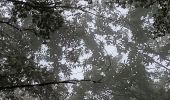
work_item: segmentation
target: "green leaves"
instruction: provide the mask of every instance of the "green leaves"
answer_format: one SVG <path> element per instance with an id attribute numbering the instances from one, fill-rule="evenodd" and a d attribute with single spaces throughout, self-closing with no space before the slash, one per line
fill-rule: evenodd
<path id="1" fill-rule="evenodd" d="M 107 3 L 96 1 L 89 5 L 86 1 L 80 0 L 75 1 L 69 0 L 63 0 L 52 2 L 49 0 L 7 0 L 6 3 L 10 2 L 12 6 L 9 13 L 9 18 L 5 18 L 2 16 L 0 23 L 0 82 L 1 87 L 20 87 L 19 90 L 26 94 L 21 95 L 20 98 L 27 94 L 33 100 L 32 96 L 39 99 L 52 100 L 59 99 L 63 100 L 68 99 L 81 100 L 85 99 L 92 100 L 147 100 L 167 99 L 169 90 L 167 81 L 169 72 L 168 68 L 169 64 L 169 36 L 167 35 L 169 32 L 169 28 L 168 1 L 152 0 L 107 0 Z M 16 92 L 11 89 L 7 91 L 2 90 L 0 94 L 4 94 L 6 100 L 7 94 Z M 86 81 L 70 80 L 78 77 L 84 77 Z M 65 84 L 59 84 L 55 85 L 53 84 L 57 81 Z M 76 69 L 77 72 L 73 73 L 71 72 Z M 121 9 L 118 5 L 125 9 L 118 10 Z M 44 85 L 34 85 L 42 83 Z M 61 81 L 66 79 L 70 81 Z M 153 18 L 153 22 L 149 21 Z M 155 40 L 151 39 L 155 36 Z M 22 86 L 29 86 L 26 88 Z M 11 94 L 15 97 L 17 95 Z M 156 38 L 157 35 L 160 38 Z M 105 6 L 108 4 L 109 7 Z"/>
<path id="2" fill-rule="evenodd" d="M 60 10 L 54 7 L 51 7 L 51 4 L 46 3 L 42 1 L 43 2 L 27 1 L 26 2 L 20 1 L 13 1 L 14 7 L 11 9 L 13 9 L 12 13 L 13 15 L 11 16 L 15 18 L 13 19 L 23 19 L 30 18 L 30 16 L 32 20 L 32 24 L 35 31 L 35 35 L 39 37 L 41 37 L 48 40 L 50 36 L 50 32 L 51 33 L 57 30 L 63 25 L 64 21 L 63 17 L 61 15 L 62 10 Z"/>

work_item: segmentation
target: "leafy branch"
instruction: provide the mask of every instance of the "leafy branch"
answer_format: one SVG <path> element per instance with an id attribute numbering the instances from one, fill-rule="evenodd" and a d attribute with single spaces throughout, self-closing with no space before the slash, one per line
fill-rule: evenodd
<path id="1" fill-rule="evenodd" d="M 26 2 L 15 0 L 6 0 L 14 3 L 26 5 L 36 9 L 39 8 L 45 9 L 44 8 L 50 9 L 53 8 L 53 9 L 56 8 L 60 8 L 71 9 L 75 9 L 83 11 L 83 12 L 91 14 L 101 18 L 104 18 L 109 20 L 116 21 L 111 18 L 108 18 L 104 16 L 100 15 L 98 15 L 87 10 L 84 9 L 87 7 L 76 6 L 78 7 L 75 6 L 61 5 L 61 2 L 49 3 L 47 7 L 47 4 L 46 6 L 42 6 L 41 4 L 37 2 L 37 5 L 31 4 L 33 3 Z"/>
<path id="2" fill-rule="evenodd" d="M 1 24 L 6 24 L 17 30 L 21 31 L 21 29 L 12 24 L 8 21 L 0 21 Z"/>
<path id="3" fill-rule="evenodd" d="M 151 59 L 152 59 L 153 62 L 161 67 L 166 69 L 166 70 L 170 71 L 170 69 L 162 64 L 161 64 L 153 59 L 153 58 L 145 54 L 142 54 L 145 56 Z"/>
<path id="4" fill-rule="evenodd" d="M 12 24 L 8 21 L 0 21 L 0 24 L 4 24 L 8 25 L 13 28 L 17 30 L 22 32 L 23 31 L 36 31 L 34 29 L 24 28 L 20 28 Z"/>

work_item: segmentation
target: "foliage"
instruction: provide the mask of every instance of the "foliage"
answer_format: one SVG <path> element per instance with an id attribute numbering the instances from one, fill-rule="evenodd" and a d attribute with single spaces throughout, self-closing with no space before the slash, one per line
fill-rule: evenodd
<path id="1" fill-rule="evenodd" d="M 121 7 L 126 8 L 128 4 L 132 5 L 133 7 L 137 8 L 139 7 L 149 9 L 147 8 L 152 8 L 153 13 L 152 17 L 154 18 L 154 23 L 153 25 L 155 29 L 156 30 L 152 31 L 154 36 L 154 38 L 156 38 L 164 36 L 167 34 L 169 34 L 169 27 L 170 29 L 169 22 L 169 17 L 170 19 L 169 10 L 169 4 L 170 4 L 168 0 L 108 0 L 107 4 L 118 3 Z"/>
<path id="2" fill-rule="evenodd" d="M 2 99 L 23 100 L 27 99 L 54 100 L 167 100 L 170 98 L 169 79 L 170 69 L 169 64 L 169 44 L 169 1 L 165 0 L 108 0 L 104 1 L 92 0 L 1 0 L 0 5 L 2 14 L 0 16 L 0 94 Z M 80 80 L 71 78 L 73 74 L 72 71 L 77 68 L 81 68 L 83 71 L 83 79 Z M 128 11 L 128 14 L 121 15 L 119 9 Z M 108 51 L 114 51 L 110 54 Z M 112 50 L 112 48 L 116 48 L 116 50 Z M 115 52 L 116 56 L 112 53 Z"/>

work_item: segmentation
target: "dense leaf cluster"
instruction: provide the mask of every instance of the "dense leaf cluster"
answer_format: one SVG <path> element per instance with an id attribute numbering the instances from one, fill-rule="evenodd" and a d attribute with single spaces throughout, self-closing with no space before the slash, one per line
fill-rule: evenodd
<path id="1" fill-rule="evenodd" d="M 41 37 L 45 39 L 49 39 L 49 34 L 55 31 L 60 28 L 63 24 L 63 18 L 61 14 L 62 11 L 56 8 L 55 7 L 55 6 L 59 6 L 60 4 L 57 5 L 55 2 L 55 4 L 49 1 L 41 1 L 29 0 L 25 2 L 21 1 L 15 1 L 15 0 L 11 2 L 13 2 L 12 15 L 12 22 L 15 23 L 16 23 L 17 19 L 31 18 L 32 22 L 31 24 L 33 29 L 32 29 L 36 35 Z"/>
<path id="2" fill-rule="evenodd" d="M 122 7 L 125 8 L 129 5 L 128 4 L 131 6 L 134 6 L 135 8 L 139 8 L 139 7 L 148 9 L 150 8 L 154 9 L 153 12 L 154 23 L 153 25 L 155 28 L 154 32 L 153 30 L 152 32 L 154 36 L 154 38 L 165 36 L 167 34 L 169 34 L 170 30 L 169 31 L 170 27 L 169 24 L 170 14 L 169 15 L 170 9 L 169 11 L 170 2 L 167 0 L 108 0 L 110 1 L 106 3 L 116 3 Z"/>

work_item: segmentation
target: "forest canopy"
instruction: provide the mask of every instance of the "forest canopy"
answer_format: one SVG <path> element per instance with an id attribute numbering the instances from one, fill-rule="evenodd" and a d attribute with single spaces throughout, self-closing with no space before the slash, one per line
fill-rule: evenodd
<path id="1" fill-rule="evenodd" d="M 0 82 L 0 99 L 7 100 L 169 100 L 170 96 L 170 35 L 170 1 L 168 0 L 1 0 L 0 3 Z"/>

